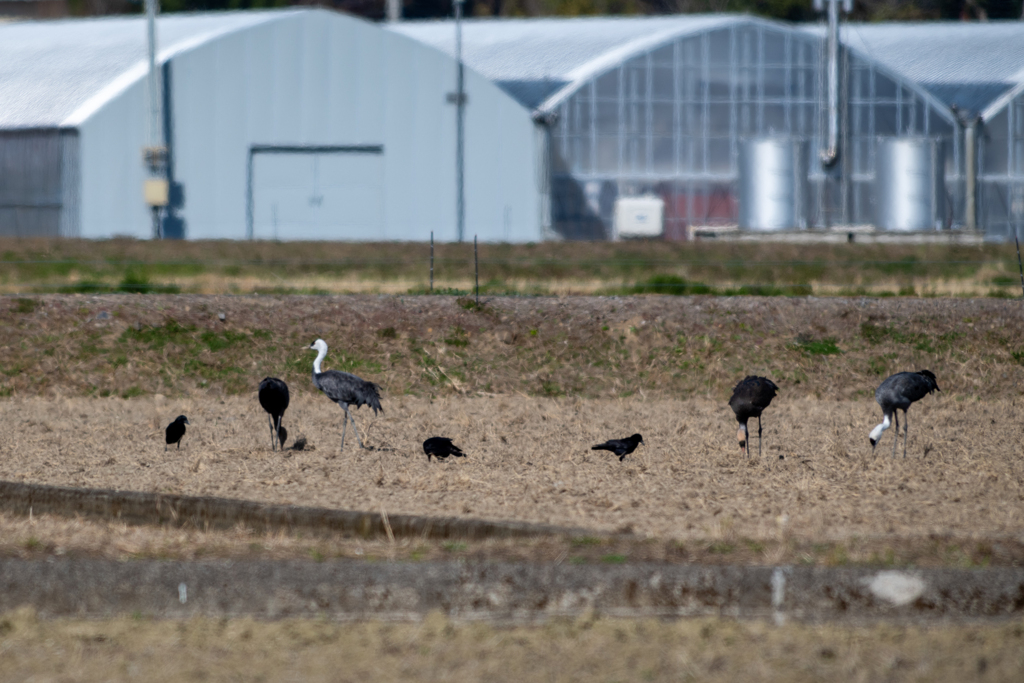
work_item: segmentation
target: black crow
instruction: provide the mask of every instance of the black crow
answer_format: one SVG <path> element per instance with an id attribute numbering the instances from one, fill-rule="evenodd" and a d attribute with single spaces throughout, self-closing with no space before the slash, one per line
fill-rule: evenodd
<path id="1" fill-rule="evenodd" d="M 591 450 L 606 450 L 612 452 L 619 457 L 620 462 L 624 460 L 625 456 L 633 452 L 639 444 L 644 444 L 643 437 L 638 433 L 624 439 L 619 439 L 609 440 L 601 444 L 593 446 Z"/>
<path id="2" fill-rule="evenodd" d="M 169 444 L 176 444 L 176 448 L 180 448 L 180 442 L 186 431 L 186 426 L 191 424 L 185 415 L 179 415 L 176 419 L 167 426 L 165 432 L 165 452 Z"/>
<path id="3" fill-rule="evenodd" d="M 441 437 L 431 437 L 423 442 L 423 449 L 428 458 L 428 463 L 431 459 L 431 455 L 435 457 L 440 461 L 445 459 L 450 456 L 465 457 L 465 455 L 461 449 L 453 444 L 451 438 Z"/>

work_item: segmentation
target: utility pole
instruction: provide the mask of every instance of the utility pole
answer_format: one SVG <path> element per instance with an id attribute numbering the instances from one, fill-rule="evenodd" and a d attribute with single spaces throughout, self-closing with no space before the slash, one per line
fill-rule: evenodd
<path id="1" fill-rule="evenodd" d="M 149 68 L 147 83 L 149 105 L 148 110 L 148 130 L 147 145 L 143 150 L 143 158 L 147 171 L 147 177 L 144 182 L 144 198 L 152 212 L 153 220 L 152 237 L 159 240 L 162 236 L 160 220 L 160 209 L 168 204 L 169 187 L 166 175 L 167 151 L 162 130 L 160 77 L 156 62 L 157 45 L 155 20 L 159 9 L 159 0 L 145 0 Z"/>
<path id="2" fill-rule="evenodd" d="M 462 58 L 462 15 L 464 0 L 453 0 L 455 9 L 456 39 L 457 83 L 455 96 L 456 112 L 456 172 L 457 194 L 456 206 L 457 220 L 457 241 L 461 243 L 464 239 L 465 219 L 464 178 L 464 110 L 466 99 L 464 88 L 464 68 Z"/>

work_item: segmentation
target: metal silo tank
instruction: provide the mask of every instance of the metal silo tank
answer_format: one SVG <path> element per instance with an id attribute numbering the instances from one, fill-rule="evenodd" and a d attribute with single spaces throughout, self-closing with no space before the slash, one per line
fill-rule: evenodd
<path id="1" fill-rule="evenodd" d="M 750 139 L 741 141 L 739 153 L 739 227 L 746 230 L 769 231 L 807 228 L 808 209 L 807 141 L 786 136 Z"/>
<path id="2" fill-rule="evenodd" d="M 876 179 L 875 186 L 876 208 L 876 228 L 887 231 L 916 231 L 937 230 L 942 228 L 945 202 L 944 173 L 944 149 L 941 139 L 922 137 L 884 137 L 877 140 L 876 151 Z"/>

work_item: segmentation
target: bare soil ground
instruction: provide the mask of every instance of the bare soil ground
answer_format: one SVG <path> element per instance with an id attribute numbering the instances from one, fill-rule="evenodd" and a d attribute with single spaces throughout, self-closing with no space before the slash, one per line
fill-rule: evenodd
<path id="1" fill-rule="evenodd" d="M 500 628 L 484 624 L 453 624 L 437 613 L 418 624 L 339 624 L 300 620 L 273 621 L 197 619 L 181 622 L 129 618 L 95 621 L 37 619 L 29 609 L 0 616 L 0 678 L 5 680 L 120 681 L 236 680 L 427 681 L 533 680 L 556 681 L 700 681 L 920 681 L 960 683 L 967 680 L 1018 681 L 1024 662 L 1024 628 L 1023 624 L 915 626 L 786 625 L 701 619 L 667 622 L 584 618 L 536 627 Z"/>
<path id="2" fill-rule="evenodd" d="M 359 450 L 350 428 L 344 452 L 338 452 L 343 412 L 321 396 L 305 393 L 295 396 L 285 422 L 293 436 L 306 436 L 312 449 L 271 453 L 267 421 L 255 398 L 16 399 L 5 402 L 0 427 L 0 478 L 27 482 L 230 497 L 271 502 L 414 514 L 520 520 L 690 542 L 709 540 L 727 546 L 788 539 L 824 543 L 878 538 L 921 537 L 1018 541 L 1024 512 L 1024 445 L 1020 441 L 1017 399 L 982 402 L 930 396 L 913 407 L 907 457 L 891 457 L 892 429 L 873 454 L 866 438 L 880 412 L 872 400 L 836 401 L 781 395 L 765 414 L 764 457 L 742 458 L 735 440 L 735 422 L 726 404 L 706 399 L 542 399 L 520 396 L 419 398 L 404 395 L 385 399 L 386 414 L 373 419 L 364 408 L 356 415 L 370 450 Z M 419 445 L 427 435 L 450 435 L 470 456 L 445 463 L 428 463 Z M 621 463 L 613 455 L 588 449 L 596 442 L 641 431 L 648 443 Z M 163 426 L 180 412 L 194 421 L 179 450 L 164 451 Z"/>
<path id="3" fill-rule="evenodd" d="M 811 562 L 1016 563 L 1024 508 L 1024 453 L 1019 428 L 1024 379 L 1024 323 L 1018 302 L 999 300 L 661 297 L 495 298 L 480 307 L 453 297 L 246 297 L 106 295 L 0 300 L 0 394 L 0 477 L 14 481 L 206 495 L 386 512 L 521 520 L 637 534 L 683 545 L 682 558 L 697 559 L 718 551 L 727 558 L 770 562 L 805 557 Z M 318 335 L 333 345 L 325 367 L 355 372 L 382 385 L 386 413 L 373 419 L 365 408 L 355 413 L 372 451 L 358 450 L 351 429 L 345 453 L 338 453 L 343 412 L 311 387 L 311 352 L 304 348 Z M 873 455 L 866 434 L 881 418 L 872 390 L 890 371 L 933 369 L 943 390 L 912 407 L 908 458 L 891 458 L 891 429 Z M 766 374 L 781 386 L 781 394 L 765 415 L 765 456 L 743 460 L 726 400 L 735 381 L 749 373 Z M 305 435 L 313 449 L 271 454 L 267 422 L 254 393 L 264 375 L 282 376 L 291 385 L 292 405 L 284 419 L 293 439 Z M 453 436 L 471 457 L 446 464 L 427 463 L 419 444 L 429 435 Z M 590 445 L 639 431 L 649 443 L 622 463 Z M 163 427 L 181 412 L 194 421 L 181 451 L 163 452 Z M 59 547 L 64 542 L 30 535 L 24 544 Z"/>

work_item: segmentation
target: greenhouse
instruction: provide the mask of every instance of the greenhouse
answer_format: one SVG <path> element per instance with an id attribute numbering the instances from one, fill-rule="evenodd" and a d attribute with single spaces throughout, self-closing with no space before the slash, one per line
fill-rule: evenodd
<path id="1" fill-rule="evenodd" d="M 646 199 L 665 239 L 685 239 L 697 229 L 719 226 L 760 230 L 856 227 L 910 232 L 983 228 L 992 238 L 1003 236 L 1024 210 L 1024 121 L 1024 92 L 1016 87 L 1024 70 L 1024 27 L 1020 23 L 844 25 L 839 38 L 835 107 L 829 107 L 825 25 L 797 26 L 733 14 L 664 17 L 503 20 L 470 20 L 463 27 L 463 54 L 467 65 L 498 84 L 529 109 L 547 135 L 547 186 L 552 237 L 602 239 L 647 232 L 630 224 L 628 213 Z M 451 21 L 403 24 L 393 29 L 449 52 L 455 35 Z"/>

